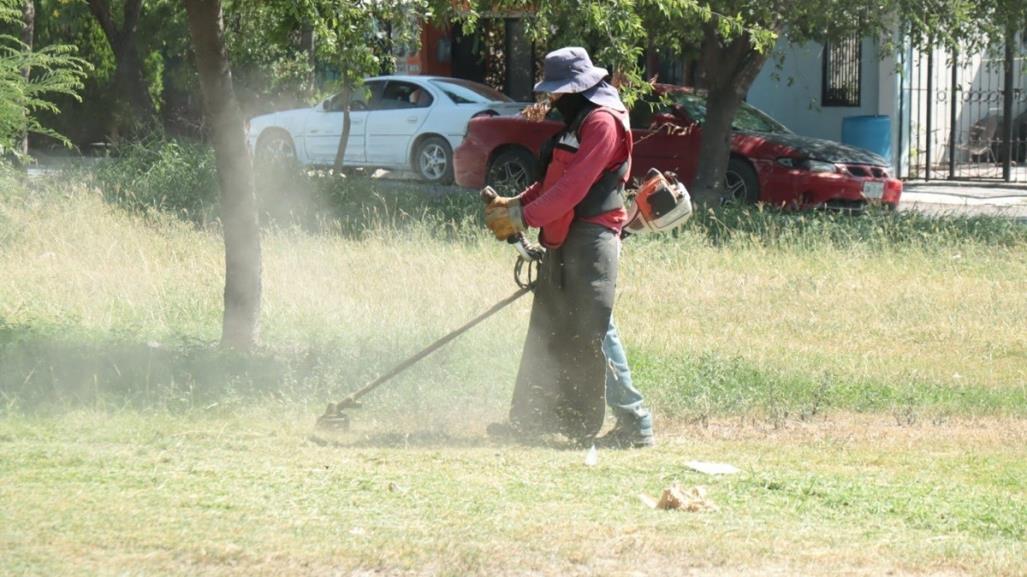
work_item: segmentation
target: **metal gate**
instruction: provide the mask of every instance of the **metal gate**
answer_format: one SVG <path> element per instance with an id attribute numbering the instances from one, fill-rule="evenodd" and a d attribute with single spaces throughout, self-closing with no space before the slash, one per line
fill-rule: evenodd
<path id="1" fill-rule="evenodd" d="M 980 54 L 967 55 L 940 50 L 907 50 L 903 56 L 904 83 L 900 95 L 901 122 L 899 138 L 903 152 L 899 170 L 901 178 L 931 180 L 939 179 L 1027 183 L 1027 46 L 1017 37 L 1011 42 Z"/>

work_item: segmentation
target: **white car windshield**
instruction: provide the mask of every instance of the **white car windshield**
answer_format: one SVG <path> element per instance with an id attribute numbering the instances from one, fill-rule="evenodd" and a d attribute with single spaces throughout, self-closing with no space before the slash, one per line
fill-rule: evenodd
<path id="1" fill-rule="evenodd" d="M 512 99 L 497 90 L 482 84 L 470 81 L 458 79 L 434 79 L 430 81 L 436 88 L 442 90 L 455 104 L 470 103 L 512 102 Z"/>

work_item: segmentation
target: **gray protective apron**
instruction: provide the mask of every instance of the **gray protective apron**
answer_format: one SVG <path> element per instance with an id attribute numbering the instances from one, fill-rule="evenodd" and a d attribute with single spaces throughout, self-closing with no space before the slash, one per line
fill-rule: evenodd
<path id="1" fill-rule="evenodd" d="M 549 249 L 542 264 L 531 310 L 531 318 L 510 410 L 510 422 L 523 430 L 560 433 L 579 440 L 587 440 L 599 433 L 606 410 L 606 358 L 603 354 L 603 341 L 609 328 L 617 279 L 617 234 L 606 227 L 575 220 L 565 241 L 559 248 Z"/>
<path id="2" fill-rule="evenodd" d="M 601 225 L 576 220 L 571 224 L 566 241 L 558 248 L 548 250 L 541 266 L 534 296 L 528 332 L 517 377 L 510 413 L 510 422 L 523 431 L 563 434 L 575 440 L 588 442 L 598 434 L 605 416 L 605 379 L 607 363 L 601 347 L 609 329 L 615 295 L 619 254 L 619 238 L 615 232 Z M 580 219 L 623 207 L 623 178 L 630 164 L 627 160 L 615 170 L 604 172 L 575 209 L 575 215 Z M 579 127 L 588 114 L 609 110 L 584 110 L 567 129 L 555 135 L 543 149 L 541 163 L 547 167 L 556 148 L 576 155 L 579 144 Z"/>
<path id="3" fill-rule="evenodd" d="M 573 439 L 586 441 L 598 434 L 604 420 L 606 359 L 602 351 L 603 340 L 608 330 L 614 302 L 618 260 L 618 239 L 616 233 L 603 226 L 575 220 L 564 244 L 548 251 L 542 264 L 532 306 L 529 328 L 517 377 L 510 414 L 510 421 L 522 430 L 549 433 L 562 433 Z"/>

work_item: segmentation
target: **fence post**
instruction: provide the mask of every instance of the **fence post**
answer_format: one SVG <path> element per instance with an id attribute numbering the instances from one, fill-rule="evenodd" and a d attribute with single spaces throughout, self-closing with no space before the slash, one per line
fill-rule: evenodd
<path id="1" fill-rule="evenodd" d="M 1012 179 L 1012 144 L 1014 83 L 1014 63 L 1016 27 L 1012 24 L 1007 24 L 1005 38 L 1004 85 L 1003 112 L 1003 120 L 1001 140 L 1003 144 L 1004 154 L 1002 159 L 1003 167 L 1003 180 L 1010 183 Z"/>
<path id="2" fill-rule="evenodd" d="M 955 180 L 955 149 L 957 134 L 956 124 L 957 122 L 957 101 L 958 79 L 958 47 L 953 46 L 952 51 L 951 87 L 950 94 L 950 129 L 948 150 L 949 154 L 949 180 Z"/>
<path id="3" fill-rule="evenodd" d="M 932 148 L 931 137 L 932 139 L 933 120 L 932 116 L 934 95 L 933 79 L 934 69 L 934 47 L 933 38 L 928 41 L 927 82 L 926 123 L 925 181 L 930 181 L 931 177 Z"/>

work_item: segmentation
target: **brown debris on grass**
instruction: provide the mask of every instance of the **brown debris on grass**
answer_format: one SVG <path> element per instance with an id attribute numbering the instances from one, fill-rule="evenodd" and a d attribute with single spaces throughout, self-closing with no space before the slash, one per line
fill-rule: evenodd
<path id="1" fill-rule="evenodd" d="M 715 511 L 717 507 L 707 496 L 706 487 L 698 486 L 688 489 L 684 489 L 674 482 L 670 487 L 664 489 L 659 500 L 653 498 L 645 494 L 639 496 L 643 503 L 653 509 L 668 510 L 678 510 L 690 512 Z"/>

